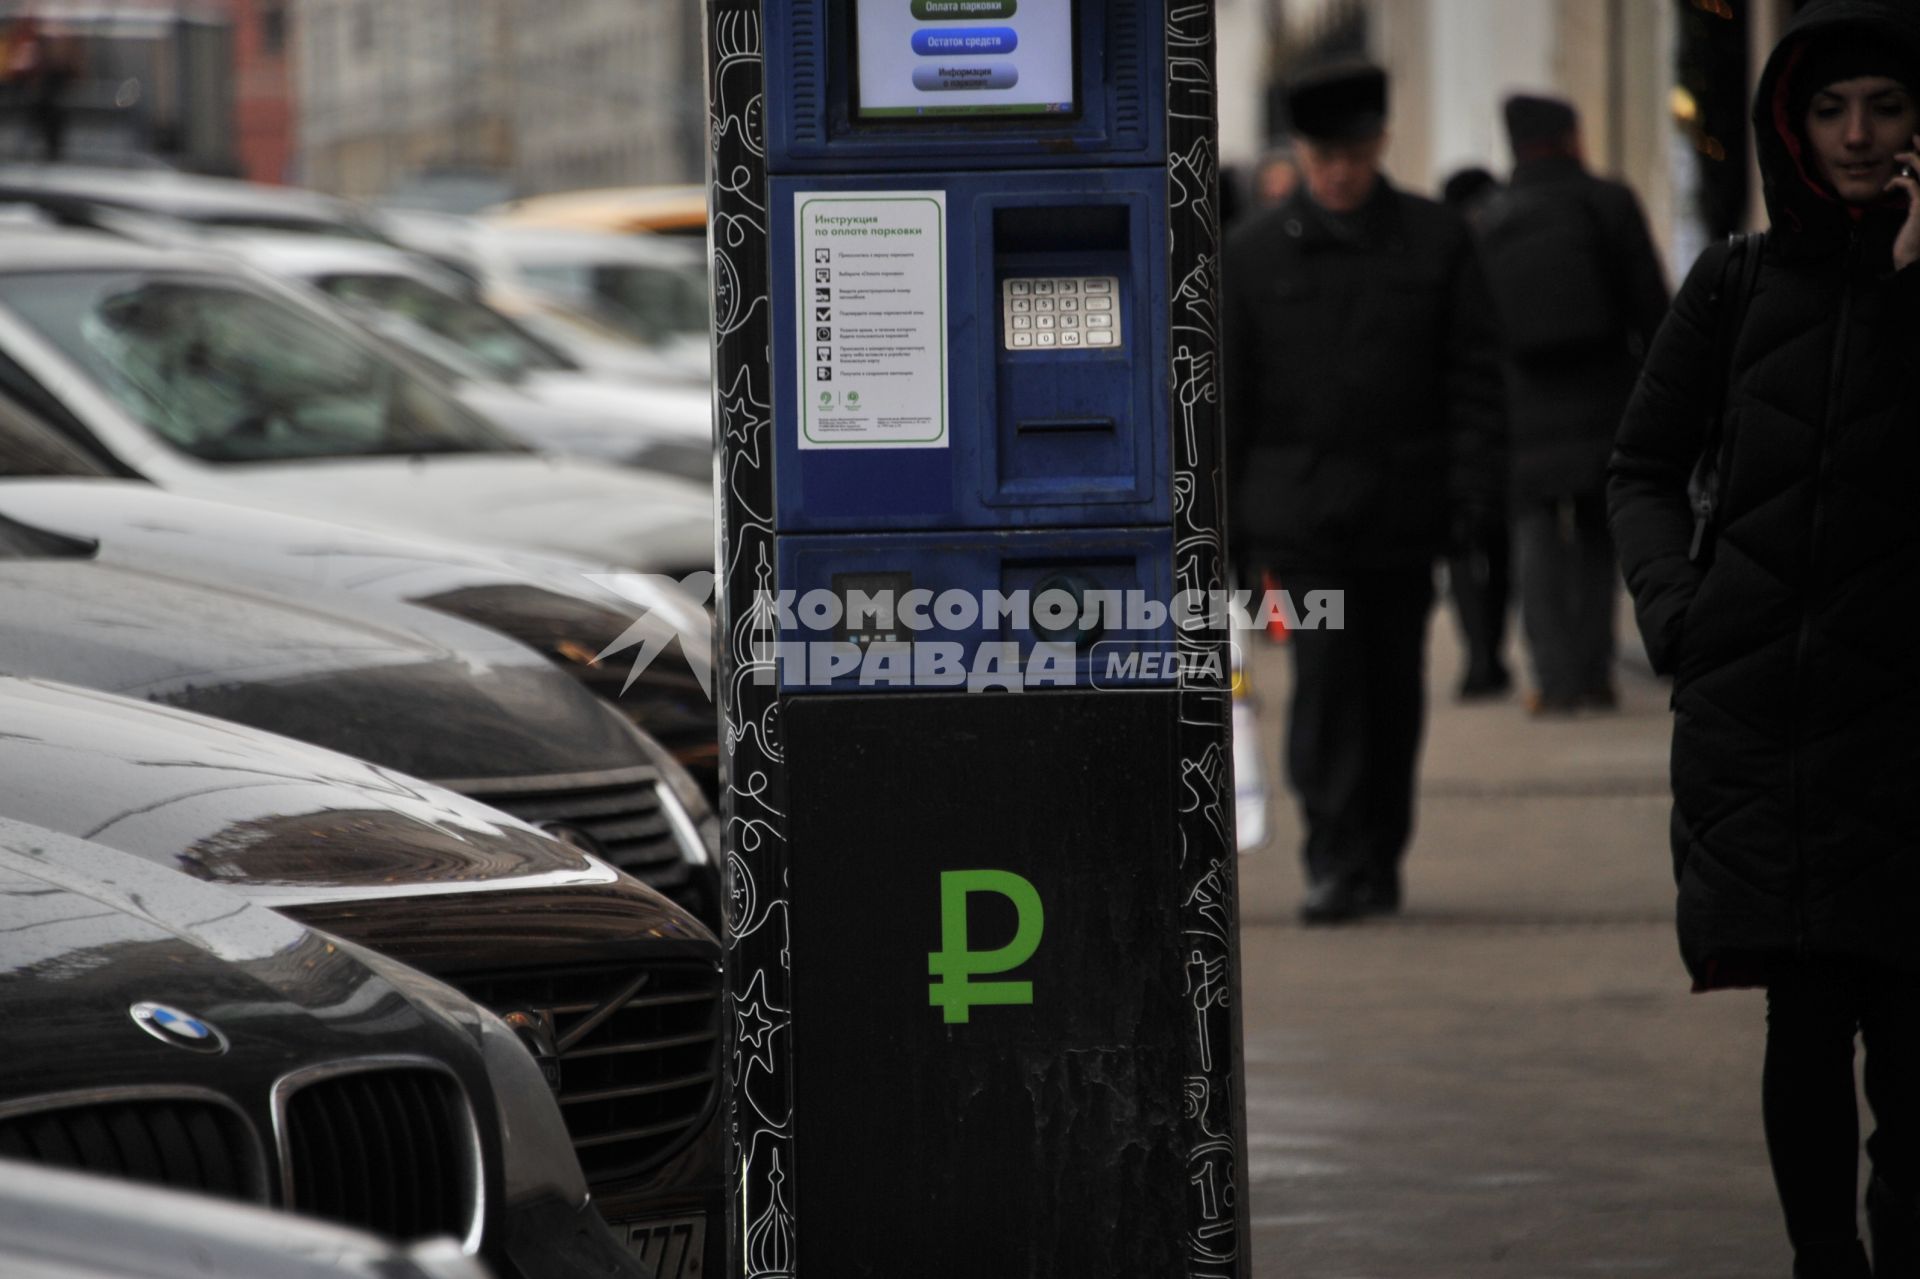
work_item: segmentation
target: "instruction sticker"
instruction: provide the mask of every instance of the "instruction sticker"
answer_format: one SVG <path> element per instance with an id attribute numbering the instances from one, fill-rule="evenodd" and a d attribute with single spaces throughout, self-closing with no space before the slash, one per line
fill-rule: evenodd
<path id="1" fill-rule="evenodd" d="M 932 448 L 948 447 L 945 204 L 943 191 L 795 193 L 800 448 Z"/>

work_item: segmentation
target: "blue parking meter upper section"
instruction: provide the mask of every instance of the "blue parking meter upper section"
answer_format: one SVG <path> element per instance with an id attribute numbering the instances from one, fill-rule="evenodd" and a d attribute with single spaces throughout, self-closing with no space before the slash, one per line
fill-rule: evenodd
<path id="1" fill-rule="evenodd" d="M 764 0 L 772 398 L 777 576 L 782 590 L 824 598 L 882 580 L 958 595 L 1049 589 L 1164 601 L 1173 594 L 1173 460 L 1164 9 L 1135 0 Z M 923 640 L 956 647 L 969 663 L 1010 643 L 1031 663 L 1035 644 L 1066 643 L 1080 688 L 1096 676 L 1132 687 L 1170 683 L 1171 672 L 1150 660 L 1175 648 L 1165 623 L 1060 636 L 982 622 L 923 633 L 849 630 L 834 641 L 846 653 Z M 862 670 L 781 671 L 786 692 L 901 687 L 868 680 Z M 835 661 L 831 647 L 807 647 L 807 660 Z M 822 639 L 782 627 L 790 644 Z"/>
<path id="2" fill-rule="evenodd" d="M 769 173 L 1046 168 L 1163 164 L 1165 149 L 1165 40 L 1161 7 L 1129 0 L 767 0 L 767 140 Z M 1058 41 L 1033 39 L 1016 30 L 1049 5 L 1058 7 L 1063 27 Z M 896 83 L 883 84 L 877 66 L 888 66 Z M 992 110 L 969 111 L 979 103 L 994 103 Z"/>
<path id="3" fill-rule="evenodd" d="M 776 344 L 772 353 L 776 420 L 799 425 L 777 433 L 777 530 L 795 532 L 1168 524 L 1171 519 L 1171 430 L 1166 380 L 1165 174 L 1149 168 L 1056 173 L 939 174 L 838 179 L 780 177 L 770 182 L 772 279 L 796 282 L 773 295 Z M 945 359 L 924 377 L 944 376 L 945 443 L 941 447 L 876 448 L 812 438 L 814 397 L 861 386 L 850 349 L 852 326 L 873 323 L 888 305 L 883 289 L 860 308 L 846 249 L 820 248 L 799 261 L 811 210 L 833 200 L 855 208 L 865 192 L 890 192 L 906 183 L 944 194 Z"/>

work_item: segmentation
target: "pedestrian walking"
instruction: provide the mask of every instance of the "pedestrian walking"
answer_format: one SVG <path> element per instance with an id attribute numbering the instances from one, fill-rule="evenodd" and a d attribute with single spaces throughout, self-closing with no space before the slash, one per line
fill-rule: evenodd
<path id="1" fill-rule="evenodd" d="M 1694 267 L 1653 347 L 1619 436 L 1609 491 L 1613 530 L 1650 657 L 1675 676 L 1672 845 L 1677 876 L 1680 951 L 1698 989 L 1763 985 L 1769 1018 L 1762 1089 L 1765 1132 L 1786 1225 L 1801 1279 L 1920 1276 L 1920 808 L 1914 799 L 1920 760 L 1920 536 L 1913 477 L 1920 472 L 1920 218 L 1920 9 L 1880 0 L 1816 0 L 1793 21 L 1765 67 L 1753 112 L 1770 224 L 1764 240 L 1711 248 Z M 1858 1239 L 1855 1034 L 1865 1042 L 1865 1095 L 1874 1115 L 1867 1207 L 1873 1266 Z"/>
<path id="2" fill-rule="evenodd" d="M 1285 203 L 1252 218 L 1229 238 L 1224 249 L 1225 389 L 1235 553 L 1249 581 L 1268 569 L 1298 598 L 1317 589 L 1344 593 L 1344 628 L 1297 630 L 1289 638 L 1295 680 L 1286 742 L 1288 775 L 1305 816 L 1306 922 L 1331 923 L 1399 909 L 1400 865 L 1413 827 L 1415 770 L 1423 730 L 1425 641 L 1434 594 L 1433 566 L 1455 533 L 1496 510 L 1502 479 L 1503 401 L 1491 307 L 1465 223 L 1438 204 L 1400 192 L 1380 172 L 1387 113 L 1387 78 L 1378 67 L 1346 64 L 1298 79 L 1287 94 L 1302 182 Z"/>
<path id="3" fill-rule="evenodd" d="M 1504 505 L 1476 528 L 1467 529 L 1463 543 L 1455 547 L 1448 561 L 1448 582 L 1468 663 L 1457 691 L 1461 701 L 1501 698 L 1511 690 L 1512 680 L 1504 658 L 1511 598 L 1511 537 Z M 1485 168 L 1469 167 L 1452 174 L 1442 185 L 1442 203 L 1462 216 L 1477 231 L 1489 205 L 1503 188 L 1497 178 Z"/>
<path id="4" fill-rule="evenodd" d="M 1505 119 L 1515 163 L 1508 188 L 1490 201 L 1480 221 L 1482 253 L 1506 343 L 1511 457 L 1510 497 L 1514 520 L 1522 624 L 1534 683 L 1528 706 L 1536 715 L 1611 708 L 1618 704 L 1613 677 L 1618 569 L 1606 521 L 1606 467 L 1614 435 L 1645 354 L 1670 305 L 1665 278 L 1639 202 L 1626 186 L 1591 175 L 1584 165 L 1578 116 L 1569 102 L 1519 94 L 1506 100 Z"/>

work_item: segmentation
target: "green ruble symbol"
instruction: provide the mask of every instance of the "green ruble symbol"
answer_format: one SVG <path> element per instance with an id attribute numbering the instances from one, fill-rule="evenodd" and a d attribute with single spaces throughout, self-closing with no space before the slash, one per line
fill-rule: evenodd
<path id="1" fill-rule="evenodd" d="M 929 954 L 929 973 L 941 980 L 930 983 L 930 1005 L 943 1009 L 945 1023 L 969 1023 L 972 1005 L 1032 1005 L 1034 992 L 1030 981 L 973 981 L 973 977 L 1009 972 L 1033 958 L 1044 929 L 1044 912 L 1038 892 L 1028 880 L 1010 872 L 987 870 L 942 872 L 940 885 L 942 950 Z M 968 937 L 968 895 L 983 892 L 998 893 L 1015 907 L 1018 923 L 1011 943 L 991 951 L 972 951 Z"/>

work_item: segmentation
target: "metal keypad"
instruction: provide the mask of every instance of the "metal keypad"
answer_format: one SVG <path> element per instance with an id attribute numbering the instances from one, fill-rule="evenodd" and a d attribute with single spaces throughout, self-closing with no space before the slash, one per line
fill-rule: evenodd
<path id="1" fill-rule="evenodd" d="M 1117 276 L 1037 277 L 1004 280 L 1002 285 L 1003 341 L 1007 350 L 1029 350 L 1041 348 L 1114 349 L 1122 345 Z"/>

